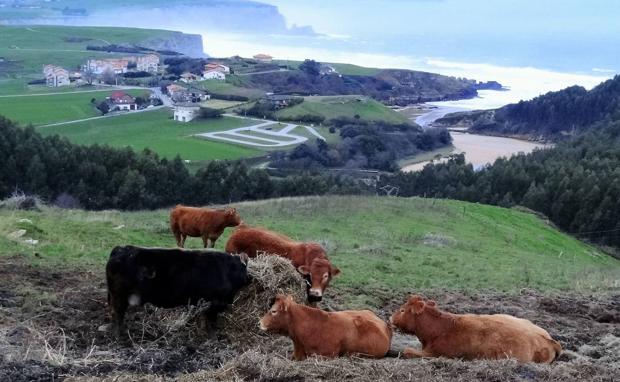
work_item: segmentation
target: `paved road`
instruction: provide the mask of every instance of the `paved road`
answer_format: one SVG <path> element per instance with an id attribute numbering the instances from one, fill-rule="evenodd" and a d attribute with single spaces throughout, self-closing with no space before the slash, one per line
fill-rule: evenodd
<path id="1" fill-rule="evenodd" d="M 277 121 L 267 120 L 268 121 L 252 118 L 245 118 L 246 119 L 252 119 L 260 122 L 254 125 L 227 130 L 215 132 L 196 134 L 199 137 L 224 141 L 251 146 L 260 147 L 268 147 L 270 148 L 294 145 L 302 143 L 308 140 L 309 138 L 296 134 L 290 132 L 298 127 L 305 128 L 312 134 L 320 139 L 325 140 L 314 128 L 295 124 L 288 124 L 280 130 L 266 129 L 264 128 L 279 123 Z M 259 132 L 262 136 L 257 136 L 242 133 L 252 131 Z M 233 114 L 224 114 L 227 116 L 237 118 L 244 118 Z M 272 136 L 273 139 L 264 137 L 263 135 Z M 286 140 L 281 139 L 286 137 Z"/>
<path id="2" fill-rule="evenodd" d="M 166 106 L 155 106 L 150 108 L 138 110 L 131 111 L 115 112 L 111 113 L 101 116 L 87 118 L 69 121 L 53 123 L 44 125 L 40 125 L 36 127 L 47 127 L 63 125 L 76 123 L 94 120 L 119 116 L 139 113 L 152 111 L 160 109 Z"/>
<path id="3" fill-rule="evenodd" d="M 156 97 L 162 100 L 164 106 L 169 107 L 174 107 L 173 102 L 170 97 L 162 93 L 161 89 L 158 87 L 154 87 L 149 89 L 156 95 Z"/>
<path id="4" fill-rule="evenodd" d="M 114 90 L 124 90 L 139 89 L 143 89 L 147 90 L 148 88 L 133 86 L 99 85 L 103 88 L 88 90 L 81 90 L 61 92 L 36 93 L 28 94 L 3 95 L 0 95 L 0 98 L 26 97 L 37 96 L 59 95 L 68 94 L 84 93 L 101 92 L 109 91 Z M 107 86 L 110 89 L 106 89 Z"/>
<path id="5" fill-rule="evenodd" d="M 257 72 L 241 73 L 235 73 L 235 75 L 240 76 L 246 76 L 258 74 L 264 74 L 280 72 L 284 72 L 291 71 L 288 69 L 277 69 L 273 70 L 270 70 Z"/>

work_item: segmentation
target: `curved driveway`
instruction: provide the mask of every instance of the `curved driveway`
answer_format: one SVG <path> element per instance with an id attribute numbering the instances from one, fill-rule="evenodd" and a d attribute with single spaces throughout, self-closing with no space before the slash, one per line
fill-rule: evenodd
<path id="1" fill-rule="evenodd" d="M 265 129 L 268 126 L 278 124 L 278 122 L 269 120 L 267 121 L 254 119 L 261 122 L 255 125 L 242 127 L 228 130 L 207 133 L 195 134 L 199 137 L 224 141 L 250 146 L 271 148 L 295 145 L 305 142 L 309 138 L 295 134 L 290 132 L 298 127 L 307 129 L 313 135 L 319 139 L 326 140 L 315 129 L 309 126 L 303 126 L 295 124 L 288 124 L 279 130 Z M 263 136 L 259 136 L 248 134 L 242 132 L 256 132 Z M 239 118 L 244 118 L 235 115 L 227 114 L 227 116 Z M 264 137 L 264 135 L 270 136 L 271 138 Z"/>

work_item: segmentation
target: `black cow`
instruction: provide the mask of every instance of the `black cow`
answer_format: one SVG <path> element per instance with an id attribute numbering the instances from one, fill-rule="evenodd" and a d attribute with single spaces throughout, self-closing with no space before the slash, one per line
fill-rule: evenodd
<path id="1" fill-rule="evenodd" d="M 196 250 L 145 248 L 130 246 L 117 246 L 112 250 L 106 268 L 108 291 L 108 301 L 110 308 L 114 334 L 119 337 L 123 328 L 123 319 L 129 305 L 142 305 L 148 302 L 158 307 L 169 308 L 191 304 L 195 305 L 200 300 L 209 301 L 210 305 L 206 312 L 206 317 L 210 323 L 214 323 L 218 314 L 231 304 L 237 292 L 249 282 L 246 266 L 247 256 L 233 256 L 226 253 L 210 250 Z"/>

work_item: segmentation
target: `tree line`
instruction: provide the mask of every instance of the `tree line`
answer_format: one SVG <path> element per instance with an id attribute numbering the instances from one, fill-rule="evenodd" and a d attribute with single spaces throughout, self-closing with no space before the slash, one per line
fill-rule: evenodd
<path id="1" fill-rule="evenodd" d="M 398 171 L 397 160 L 409 156 L 425 151 L 428 151 L 451 144 L 452 139 L 447 129 L 429 129 L 423 130 L 418 126 L 405 123 L 395 124 L 379 121 L 365 121 L 358 118 L 338 118 L 329 120 L 330 132 L 339 134 L 342 140 L 335 144 L 328 144 L 324 141 L 318 139 L 315 145 L 301 144 L 289 152 L 279 152 L 272 155 L 271 166 L 279 168 L 313 169 L 336 168 L 363 169 L 375 169 L 385 171 Z"/>
<path id="2" fill-rule="evenodd" d="M 475 171 L 471 164 L 466 164 L 463 155 L 455 155 L 446 163 L 426 166 L 422 171 L 414 173 L 402 173 L 382 179 L 383 184 L 389 184 L 400 188 L 399 196 L 422 196 L 438 198 L 449 198 L 508 207 L 522 205 L 545 215 L 560 228 L 579 237 L 618 247 L 620 242 L 620 117 L 615 120 L 594 125 L 591 131 L 569 140 L 559 143 L 555 148 L 538 150 L 526 155 L 522 154 L 508 159 L 503 158 L 479 171 Z"/>
<path id="3" fill-rule="evenodd" d="M 49 202 L 68 207 L 91 209 L 95 210 L 106 209 L 139 210 L 166 207 L 179 203 L 203 205 L 288 196 L 335 194 L 356 194 L 364 191 L 358 183 L 351 179 L 333 176 L 304 174 L 282 178 L 272 178 L 265 170 L 248 168 L 243 162 L 230 162 L 214 161 L 194 174 L 190 173 L 179 156 L 169 161 L 148 150 L 138 153 L 128 148 L 121 149 L 98 145 L 88 146 L 76 145 L 59 136 L 43 137 L 31 127 L 23 128 L 0 116 L 0 198 L 6 198 L 16 191 L 37 195 Z"/>

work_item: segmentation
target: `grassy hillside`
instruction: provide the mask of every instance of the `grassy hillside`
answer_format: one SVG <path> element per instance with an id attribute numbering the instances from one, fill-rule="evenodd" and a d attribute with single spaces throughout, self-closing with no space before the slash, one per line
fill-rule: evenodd
<path id="1" fill-rule="evenodd" d="M 81 91 L 76 93 L 45 95 L 32 95 L 16 97 L 0 97 L 0 114 L 8 118 L 23 124 L 27 124 L 40 125 L 82 119 L 91 117 L 100 116 L 101 114 L 91 102 L 91 98 L 95 98 L 98 102 L 103 101 L 106 97 L 111 95 L 112 90 L 103 90 L 99 91 Z M 142 96 L 149 93 L 147 89 L 142 90 L 137 89 L 124 91 L 134 96 Z"/>
<path id="2" fill-rule="evenodd" d="M 514 210 L 447 200 L 362 197 L 309 197 L 236 204 L 245 222 L 283 232 L 297 239 L 319 241 L 327 248 L 333 261 L 344 273 L 334 281 L 330 294 L 337 294 L 353 305 L 377 304 L 367 300 L 395 293 L 424 289 L 494 289 L 511 292 L 526 287 L 544 291 L 557 290 L 617 290 L 620 277 L 620 262 L 579 241 L 559 232 L 535 216 Z M 42 212 L 0 210 L 0 255 L 30 254 L 32 262 L 48 265 L 88 265 L 100 270 L 113 246 L 121 244 L 170 247 L 175 244 L 168 227 L 168 211 L 125 213 L 115 211 L 93 212 L 47 209 Z M 35 247 L 8 238 L 17 229 L 26 229 L 24 237 L 40 240 Z M 227 230 L 215 247 L 222 249 L 231 230 Z M 200 239 L 187 239 L 190 246 L 198 247 Z M 40 257 L 31 256 L 36 251 Z"/>
<path id="3" fill-rule="evenodd" d="M 342 63 L 324 63 L 334 68 L 339 74 L 348 75 L 358 75 L 373 76 L 379 73 L 382 69 L 366 67 L 361 66 L 352 64 Z M 297 69 L 303 61 L 289 60 L 273 60 L 280 65 L 285 65 Z"/>
<path id="4" fill-rule="evenodd" d="M 129 146 L 139 151 L 147 147 L 165 157 L 172 158 L 179 154 L 183 159 L 195 161 L 203 161 L 217 159 L 234 159 L 261 155 L 261 150 L 195 138 L 190 135 L 199 133 L 223 130 L 255 124 L 256 121 L 225 117 L 221 119 L 183 123 L 172 121 L 170 110 L 157 110 L 147 112 L 124 115 L 76 123 L 45 127 L 37 129 L 44 135 L 52 135 L 56 134 L 68 137 L 70 141 L 79 144 L 106 144 L 118 147 L 124 147 Z"/>
<path id="5" fill-rule="evenodd" d="M 229 76 L 228 81 L 213 80 L 206 80 L 195 83 L 195 85 L 199 86 L 211 93 L 222 95 L 229 95 L 247 97 L 250 99 L 257 99 L 263 97 L 265 94 L 265 92 L 258 89 L 248 88 L 237 86 L 233 83 L 229 81 L 234 81 L 235 76 Z"/>
<path id="6" fill-rule="evenodd" d="M 378 102 L 368 97 L 358 96 L 313 96 L 309 97 L 304 97 L 304 101 L 300 104 L 278 111 L 276 115 L 281 118 L 293 118 L 304 115 L 319 115 L 325 117 L 326 121 L 333 118 L 344 117 L 352 118 L 358 114 L 362 120 L 379 120 L 391 123 L 409 123 L 408 119 L 404 116 L 398 113 Z"/>

